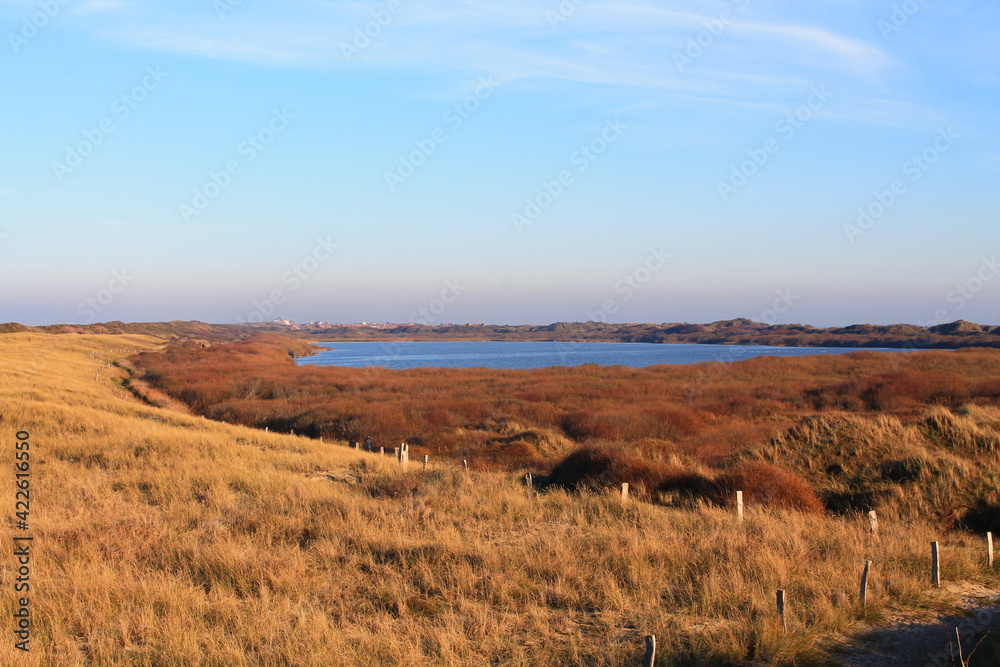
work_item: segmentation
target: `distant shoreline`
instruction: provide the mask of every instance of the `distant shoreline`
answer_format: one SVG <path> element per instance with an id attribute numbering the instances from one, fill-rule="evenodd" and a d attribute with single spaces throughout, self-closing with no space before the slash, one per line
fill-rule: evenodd
<path id="1" fill-rule="evenodd" d="M 959 349 L 971 347 L 1000 348 L 1000 327 L 959 321 L 928 327 L 904 324 L 886 325 L 857 324 L 846 327 L 819 328 L 795 324 L 766 325 L 745 318 L 702 324 L 680 323 L 658 324 L 620 324 L 560 322 L 548 325 L 402 325 L 390 329 L 353 326 L 306 328 L 271 323 L 257 324 L 210 324 L 194 321 L 139 323 L 112 322 L 84 325 L 65 324 L 31 327 L 14 323 L 0 324 L 0 333 L 27 332 L 66 334 L 143 334 L 209 343 L 243 339 L 259 333 L 275 333 L 313 342 L 444 341 L 481 341 L 651 343 L 792 347 L 919 349 Z"/>
<path id="2" fill-rule="evenodd" d="M 742 346 L 855 348 L 860 350 L 877 348 L 894 349 L 959 349 L 969 347 L 985 347 L 1000 348 L 1000 326 L 981 325 L 960 321 L 928 328 L 911 325 L 852 325 L 848 327 L 819 329 L 805 325 L 768 325 L 741 319 L 704 324 L 637 324 L 557 323 L 545 326 L 523 325 L 456 325 L 442 326 L 410 325 L 387 329 L 369 329 L 361 327 L 342 327 L 335 329 L 271 329 L 276 333 L 283 333 L 302 339 L 324 343 L 393 341 L 568 342 L 691 344 Z"/>

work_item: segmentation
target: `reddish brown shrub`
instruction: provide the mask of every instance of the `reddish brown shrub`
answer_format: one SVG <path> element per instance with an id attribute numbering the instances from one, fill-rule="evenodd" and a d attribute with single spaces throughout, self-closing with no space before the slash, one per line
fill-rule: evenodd
<path id="1" fill-rule="evenodd" d="M 815 492 L 805 480 L 792 472 L 761 462 L 748 462 L 740 465 L 736 468 L 723 474 L 716 480 L 713 492 L 716 502 L 727 505 L 735 503 L 735 493 L 738 489 L 743 492 L 744 502 L 748 504 L 757 504 L 769 507 L 796 509 L 808 512 L 825 513 L 825 507 Z"/>
<path id="2" fill-rule="evenodd" d="M 563 419 L 562 427 L 565 433 L 573 439 L 581 441 L 589 439 L 614 439 L 611 425 L 600 419 L 592 410 L 571 413 Z"/>
<path id="3" fill-rule="evenodd" d="M 975 383 L 970 391 L 972 396 L 978 398 L 985 398 L 994 401 L 1000 399 L 1000 379 L 995 378 L 982 380 Z"/>
<path id="4" fill-rule="evenodd" d="M 658 462 L 650 461 L 618 448 L 602 447 L 585 447 L 568 456 L 555 467 L 547 478 L 546 483 L 563 487 L 571 490 L 616 488 L 627 482 L 639 495 L 648 495 L 660 492 L 678 492 L 698 496 L 706 495 L 713 485 L 704 476 Z"/>
<path id="5" fill-rule="evenodd" d="M 662 409 L 654 411 L 653 416 L 657 419 L 661 421 L 670 436 L 677 437 L 689 436 L 699 431 L 704 426 L 704 419 L 698 414 L 691 409 L 672 408 L 668 409 Z"/>

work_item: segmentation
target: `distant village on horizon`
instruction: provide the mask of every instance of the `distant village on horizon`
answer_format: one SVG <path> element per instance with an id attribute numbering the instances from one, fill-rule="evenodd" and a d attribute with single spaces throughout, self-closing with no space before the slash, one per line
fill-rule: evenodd
<path id="1" fill-rule="evenodd" d="M 298 323 L 293 319 L 279 319 L 271 320 L 270 324 L 289 327 L 290 329 L 295 330 L 306 328 L 311 329 L 356 328 L 382 329 L 387 330 L 407 326 L 414 326 L 424 324 L 419 322 L 400 323 L 392 322 L 368 322 L 366 321 L 358 323 L 337 323 L 322 321 L 314 321 L 302 323 Z M 441 327 L 450 327 L 456 325 L 443 323 L 434 326 Z M 485 326 L 484 323 L 479 326 Z"/>

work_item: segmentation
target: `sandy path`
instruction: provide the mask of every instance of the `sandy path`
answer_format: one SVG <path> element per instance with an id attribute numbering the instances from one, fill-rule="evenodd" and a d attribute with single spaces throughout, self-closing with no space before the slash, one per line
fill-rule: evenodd
<path id="1" fill-rule="evenodd" d="M 1000 627 L 1000 591 L 969 583 L 949 583 L 942 586 L 942 600 L 954 605 L 956 611 L 949 614 L 922 612 L 890 615 L 890 625 L 861 632 L 853 639 L 845 641 L 839 660 L 846 667 L 941 667 L 959 663 L 951 661 L 953 653 L 957 658 L 956 626 L 961 634 L 963 652 L 966 658 L 974 646 L 974 637 L 985 630 Z"/>

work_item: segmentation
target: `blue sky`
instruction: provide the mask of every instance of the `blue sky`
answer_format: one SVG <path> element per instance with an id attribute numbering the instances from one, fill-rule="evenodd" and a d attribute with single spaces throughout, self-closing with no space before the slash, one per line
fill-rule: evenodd
<path id="1" fill-rule="evenodd" d="M 270 318 L 500 323 L 709 321 L 737 317 L 817 325 L 969 320 L 1000 325 L 1000 244 L 997 221 L 1000 163 L 1000 2 L 690 0 L 668 3 L 579 0 L 489 3 L 478 0 L 357 2 L 229 0 L 0 0 L 0 81 L 5 103 L 0 106 L 0 270 L 5 284 L 0 320 L 30 323 L 194 319 L 223 323 Z"/>

